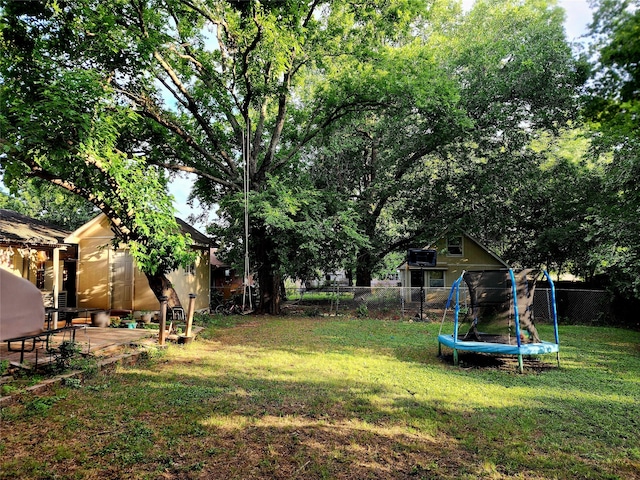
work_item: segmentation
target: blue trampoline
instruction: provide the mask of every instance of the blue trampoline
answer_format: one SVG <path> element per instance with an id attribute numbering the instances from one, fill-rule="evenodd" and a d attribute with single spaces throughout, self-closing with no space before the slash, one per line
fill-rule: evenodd
<path id="1" fill-rule="evenodd" d="M 511 269 L 473 272 L 465 272 L 453 283 L 447 301 L 438 339 L 438 354 L 442 356 L 442 345 L 452 349 L 454 364 L 458 365 L 458 350 L 491 354 L 514 355 L 518 357 L 519 372 L 523 372 L 523 356 L 555 353 L 559 367 L 559 341 L 554 284 L 548 273 L 543 272 L 550 286 L 550 311 L 554 327 L 554 342 L 541 340 L 535 327 L 533 309 L 533 299 L 535 288 L 535 276 L 533 270 L 523 270 L 516 272 Z M 442 334 L 444 321 L 453 301 L 455 301 L 453 334 Z M 469 304 L 465 293 L 465 307 L 461 306 L 460 295 L 461 284 L 464 281 L 468 289 Z"/>

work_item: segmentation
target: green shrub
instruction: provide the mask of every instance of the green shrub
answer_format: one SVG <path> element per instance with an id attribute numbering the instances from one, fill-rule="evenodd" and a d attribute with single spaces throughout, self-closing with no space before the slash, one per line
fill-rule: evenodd
<path id="1" fill-rule="evenodd" d="M 14 393 L 19 390 L 16 386 L 7 384 L 8 385 L 3 385 L 0 389 L 0 395 L 5 396 L 10 395 Z"/>
<path id="2" fill-rule="evenodd" d="M 79 378 L 71 377 L 67 377 L 69 378 L 64 378 L 62 382 L 63 384 L 64 385 L 70 388 L 74 388 L 76 389 L 80 388 L 82 384 L 80 379 Z"/>
<path id="3" fill-rule="evenodd" d="M 55 371 L 61 372 L 70 368 L 72 359 L 78 355 L 81 351 L 81 347 L 76 342 L 70 341 L 64 341 L 55 349 L 51 350 L 55 359 Z"/>
<path id="4" fill-rule="evenodd" d="M 69 367 L 74 370 L 78 370 L 82 371 L 85 377 L 92 377 L 96 376 L 99 371 L 97 359 L 94 357 L 78 357 L 70 360 L 70 364 Z"/>
<path id="5" fill-rule="evenodd" d="M 0 376 L 1 376 L 5 375 L 8 371 L 10 363 L 9 360 L 1 360 L 0 363 Z"/>

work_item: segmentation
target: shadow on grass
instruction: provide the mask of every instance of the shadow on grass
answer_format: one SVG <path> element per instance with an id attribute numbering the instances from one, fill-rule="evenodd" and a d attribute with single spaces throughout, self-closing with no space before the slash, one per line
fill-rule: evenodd
<path id="1" fill-rule="evenodd" d="M 457 369 L 436 359 L 433 326 L 378 325 L 367 322 L 341 323 L 332 328 L 324 322 L 259 322 L 216 334 L 213 339 L 170 350 L 165 357 L 137 367 L 120 370 L 118 375 L 100 377 L 83 390 L 75 391 L 38 417 L 10 410 L 3 418 L 2 452 L 13 452 L 2 460 L 0 478 L 89 478 L 98 474 L 102 478 L 338 478 L 342 479 L 485 478 L 638 478 L 640 454 L 631 437 L 638 429 L 638 387 L 626 379 L 623 362 L 615 366 L 621 374 L 614 378 L 600 366 L 572 357 L 572 367 L 546 371 L 541 375 L 520 375 L 491 365 Z"/>
<path id="2" fill-rule="evenodd" d="M 612 415 L 621 422 L 630 403 L 607 398 L 549 395 L 543 390 L 517 400 L 514 405 L 503 405 L 492 399 L 474 403 L 475 390 L 485 388 L 488 378 L 475 378 L 460 370 L 448 373 L 451 382 L 460 382 L 460 396 L 449 402 L 437 392 L 443 387 L 420 384 L 403 383 L 399 388 L 368 381 L 335 378 L 324 381 L 291 381 L 262 378 L 254 372 L 240 374 L 235 370 L 208 380 L 199 375 L 175 377 L 131 372 L 126 374 L 132 385 L 144 385 L 144 402 L 163 403 L 174 419 L 188 419 L 185 424 L 164 429 L 164 440 L 189 437 L 195 433 L 214 445 L 209 456 L 198 456 L 205 469 L 234 465 L 228 473 L 232 478 L 404 478 L 479 478 L 498 474 L 569 478 L 632 478 L 637 471 L 635 452 L 624 450 L 624 445 L 610 440 L 634 425 L 617 425 L 615 432 L 604 435 L 595 428 Z M 493 382 L 494 395 L 507 394 L 517 376 L 508 376 L 509 380 Z"/>

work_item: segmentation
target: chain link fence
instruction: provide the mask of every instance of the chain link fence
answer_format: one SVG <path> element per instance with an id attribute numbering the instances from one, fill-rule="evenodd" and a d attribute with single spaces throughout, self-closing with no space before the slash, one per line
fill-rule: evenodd
<path id="1" fill-rule="evenodd" d="M 377 286 L 369 287 L 351 287 L 336 285 L 312 290 L 293 288 L 287 289 L 284 311 L 309 315 L 335 315 L 339 314 L 361 316 L 395 318 L 409 318 L 437 320 L 442 318 L 450 291 L 450 287 L 422 289 L 418 288 Z M 588 290 L 556 289 L 556 303 L 559 322 L 567 324 L 601 324 L 611 316 L 610 296 L 603 290 Z M 534 296 L 534 314 L 537 321 L 548 322 L 552 317 L 550 289 L 536 288 Z M 460 288 L 459 296 L 461 305 L 467 305 L 469 301 L 466 286 Z M 452 318 L 453 303 L 448 315 Z"/>

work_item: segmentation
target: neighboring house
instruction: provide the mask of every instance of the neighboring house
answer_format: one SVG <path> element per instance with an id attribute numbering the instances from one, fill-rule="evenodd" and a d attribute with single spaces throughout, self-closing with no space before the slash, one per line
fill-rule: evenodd
<path id="1" fill-rule="evenodd" d="M 333 272 L 324 272 L 320 273 L 318 278 L 305 281 L 305 288 L 309 289 L 313 289 L 326 287 L 345 286 L 349 286 L 351 282 L 350 281 L 349 277 L 345 271 L 335 271 Z"/>
<path id="2" fill-rule="evenodd" d="M 210 253 L 211 275 L 211 282 L 212 296 L 216 292 L 216 294 L 226 300 L 237 294 L 242 294 L 243 290 L 243 277 L 233 267 L 219 259 L 216 254 L 218 248 L 211 248 Z"/>
<path id="3" fill-rule="evenodd" d="M 464 270 L 484 270 L 509 268 L 505 262 L 478 241 L 467 234 L 448 234 L 430 246 L 424 248 L 437 251 L 437 264 L 432 267 L 426 267 L 410 266 L 407 261 L 401 265 L 398 271 L 402 287 L 413 287 L 405 293 L 405 301 L 419 301 L 420 297 L 419 287 L 424 287 L 424 289 L 448 287 L 461 275 Z"/>
<path id="4" fill-rule="evenodd" d="M 65 242 L 78 244 L 77 295 L 78 306 L 82 307 L 121 311 L 159 311 L 159 304 L 148 283 L 146 276 L 136 267 L 126 245 L 122 244 L 116 250 L 112 244 L 114 234 L 111 229 L 109 220 L 104 214 L 100 214 L 65 238 Z M 184 233 L 190 234 L 192 241 L 191 247 L 198 253 L 195 262 L 186 269 L 180 268 L 167 274 L 186 311 L 190 293 L 196 294 L 195 310 L 208 310 L 210 297 L 210 265 L 209 261 L 210 239 L 178 218 L 178 223 Z"/>
<path id="5" fill-rule="evenodd" d="M 71 233 L 53 225 L 29 217 L 10 210 L 0 209 L 0 267 L 30 281 L 42 292 L 44 301 L 47 306 L 74 306 L 75 292 L 75 279 L 77 252 L 76 246 L 68 244 L 64 239 Z M 58 293 L 57 298 L 63 300 L 60 305 L 54 301 L 54 292 Z"/>

